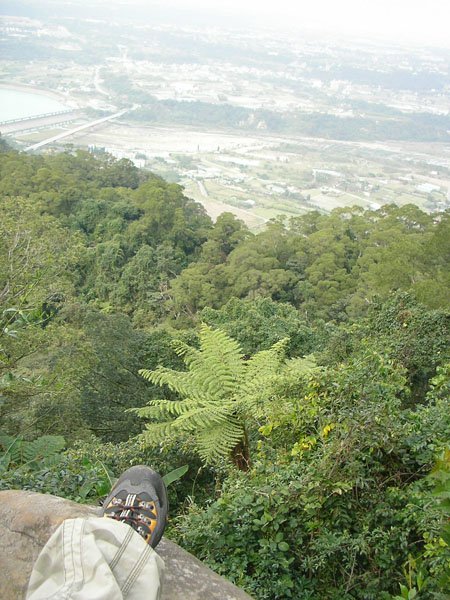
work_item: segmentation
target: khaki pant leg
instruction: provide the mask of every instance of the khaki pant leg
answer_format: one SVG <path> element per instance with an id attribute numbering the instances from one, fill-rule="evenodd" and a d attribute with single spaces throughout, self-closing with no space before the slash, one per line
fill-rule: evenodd
<path id="1" fill-rule="evenodd" d="M 34 566 L 29 583 L 26 600 L 158 600 L 160 597 L 164 564 L 162 560 L 150 546 L 130 526 L 109 518 L 98 518 L 94 517 L 65 520 L 54 533 L 42 550 Z"/>

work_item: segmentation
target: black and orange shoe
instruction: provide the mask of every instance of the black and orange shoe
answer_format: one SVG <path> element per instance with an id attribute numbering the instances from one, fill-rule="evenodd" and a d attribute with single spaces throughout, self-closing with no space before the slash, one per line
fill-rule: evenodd
<path id="1" fill-rule="evenodd" d="M 139 465 L 130 468 L 122 474 L 103 503 L 103 516 L 117 520 L 129 525 L 142 536 L 147 543 L 155 549 L 163 534 L 167 520 L 168 506 L 166 487 L 160 475 L 147 466 Z"/>

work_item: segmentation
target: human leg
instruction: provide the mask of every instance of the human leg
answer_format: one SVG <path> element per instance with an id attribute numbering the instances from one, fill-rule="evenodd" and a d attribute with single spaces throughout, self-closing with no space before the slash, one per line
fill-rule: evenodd
<path id="1" fill-rule="evenodd" d="M 133 467 L 123 474 L 104 503 L 104 517 L 69 519 L 64 521 L 48 541 L 35 563 L 28 587 L 27 600 L 120 600 L 124 599 L 135 600 L 142 599 L 157 600 L 160 596 L 164 563 L 153 549 L 161 538 L 167 515 L 167 499 L 165 487 L 159 475 L 147 467 Z"/>

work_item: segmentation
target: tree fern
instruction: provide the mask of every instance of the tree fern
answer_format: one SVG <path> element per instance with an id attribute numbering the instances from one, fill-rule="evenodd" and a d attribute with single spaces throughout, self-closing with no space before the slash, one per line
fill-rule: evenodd
<path id="1" fill-rule="evenodd" d="M 56 457 L 64 449 L 66 442 L 62 436 L 44 435 L 32 441 L 28 441 L 24 440 L 20 437 L 14 437 L 4 434 L 0 434 L 0 445 L 2 452 L 0 459 L 4 471 L 12 465 L 17 468 L 26 466 L 33 469 L 45 466 Z"/>
<path id="2" fill-rule="evenodd" d="M 63 436 L 44 435 L 31 442 L 23 442 L 23 457 L 25 462 L 37 462 L 51 457 L 61 452 L 64 448 L 66 444 Z"/>
<path id="3" fill-rule="evenodd" d="M 184 359 L 188 371 L 182 372 L 160 367 L 152 371 L 143 369 L 139 372 L 145 379 L 159 386 L 166 385 L 181 396 L 181 401 L 153 400 L 145 407 L 133 410 L 140 416 L 150 421 L 142 435 L 147 444 L 158 443 L 170 437 L 193 436 L 198 454 L 206 464 L 217 463 L 236 455 L 236 449 L 241 447 L 243 455 L 248 451 L 247 430 L 249 421 L 261 412 L 267 397 L 270 380 L 279 370 L 284 361 L 285 350 L 288 340 L 282 340 L 268 350 L 260 352 L 246 360 L 238 343 L 221 330 L 202 325 L 200 331 L 200 348 L 196 349 L 176 340 L 174 344 L 175 352 Z"/>

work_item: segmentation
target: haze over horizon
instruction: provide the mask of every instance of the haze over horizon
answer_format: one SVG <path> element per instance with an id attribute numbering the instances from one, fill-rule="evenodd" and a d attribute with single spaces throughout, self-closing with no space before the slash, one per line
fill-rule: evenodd
<path id="1" fill-rule="evenodd" d="M 0 14 L 29 16 L 33 18 L 66 16 L 120 21 L 137 20 L 149 25 L 166 23 L 170 24 L 205 27 L 266 28 L 279 31 L 304 32 L 356 37 L 373 41 L 444 47 L 450 48 L 450 37 L 448 33 L 450 18 L 450 3 L 446 0 L 380 0 L 375 3 L 370 0 L 316 0 L 313 4 L 302 1 L 295 3 L 291 0 L 248 0 L 244 3 L 240 0 L 94 0 L 88 3 L 84 0 L 3 0 L 0 7 Z"/>
<path id="2" fill-rule="evenodd" d="M 294 3 L 290 0 L 247 0 L 246 4 L 238 0 L 220 0 L 212 3 L 205 0 L 190 0 L 188 4 L 183 0 L 155 0 L 149 4 L 143 0 L 134 0 L 132 4 L 163 9 L 166 14 L 171 9 L 182 14 L 189 14 L 203 23 L 206 19 L 212 22 L 216 16 L 216 25 L 222 24 L 221 19 L 267 27 L 295 30 L 305 30 L 334 33 L 339 35 L 368 36 L 386 41 L 450 46 L 448 27 L 450 20 L 450 4 L 445 0 L 380 0 L 376 3 L 369 0 L 317 0 L 312 4 L 304 2 Z"/>

